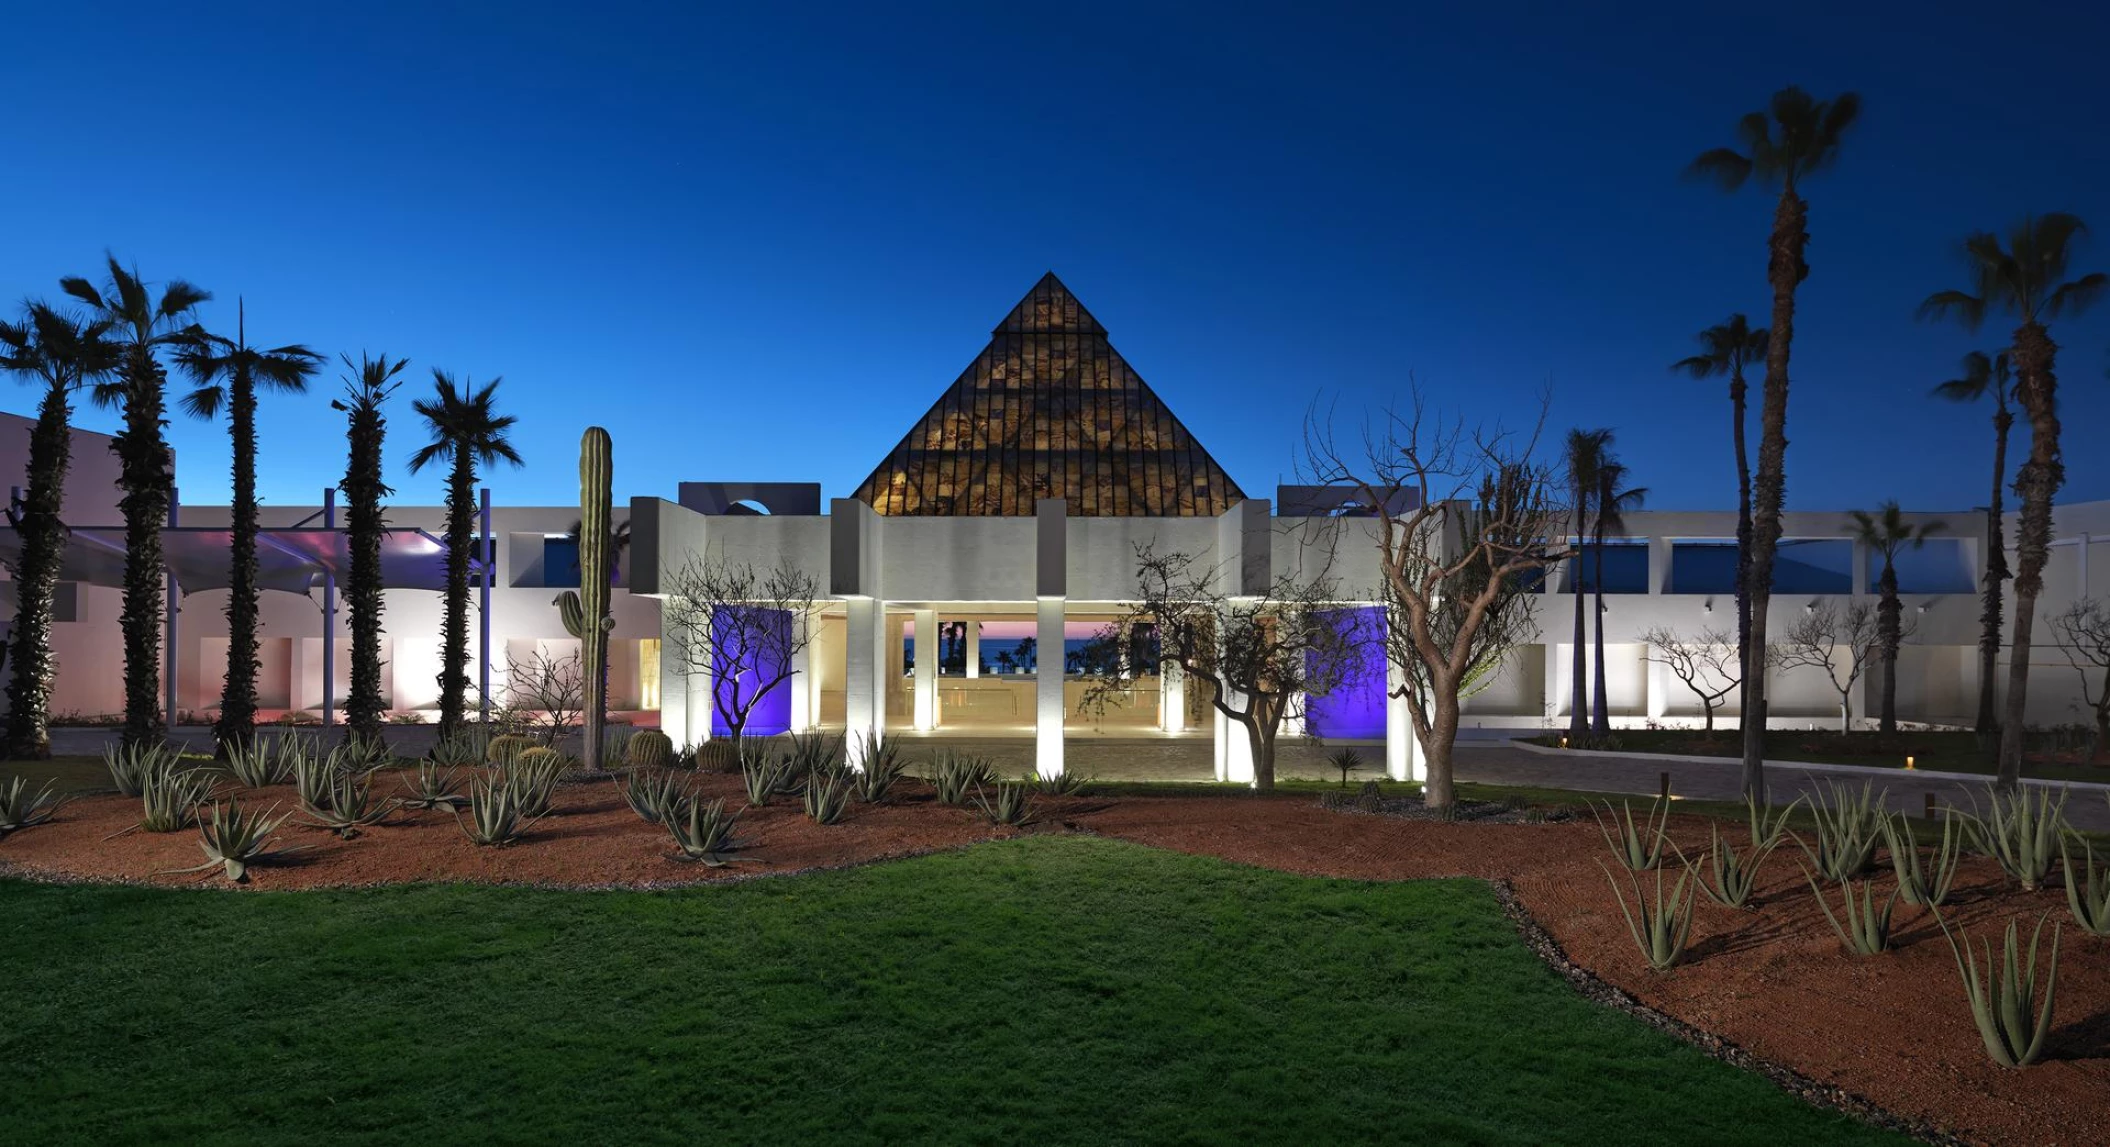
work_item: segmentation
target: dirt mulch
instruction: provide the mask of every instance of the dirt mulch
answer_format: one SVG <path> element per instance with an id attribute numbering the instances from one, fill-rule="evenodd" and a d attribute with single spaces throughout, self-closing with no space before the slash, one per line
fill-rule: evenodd
<path id="1" fill-rule="evenodd" d="M 2110 1143 L 2110 942 L 2064 930 L 2054 1031 L 2046 1061 L 2024 1071 L 2003 1071 L 1985 1058 L 1947 945 L 1927 909 L 1898 905 L 1892 951 L 1867 959 L 1846 955 L 1814 904 L 1791 845 L 1768 861 L 1757 910 L 1729 910 L 1700 899 L 1689 962 L 1662 975 L 1649 971 L 1636 954 L 1597 858 L 1607 855 L 1595 824 L 1450 824 L 1328 812 L 1306 797 L 1242 799 L 1176 797 L 1044 800 L 1038 831 L 1082 830 L 1149 845 L 1308 875 L 1377 880 L 1464 876 L 1503 881 L 1568 959 L 1647 1006 L 1759 1057 L 1915 1123 L 1985 1143 Z M 639 821 L 609 782 L 562 786 L 550 815 L 522 843 L 503 849 L 475 848 L 446 813 L 403 814 L 349 842 L 289 820 L 281 842 L 314 845 L 291 863 L 254 869 L 254 889 L 350 887 L 418 881 L 465 881 L 571 887 L 659 887 L 836 867 L 921 854 L 1020 834 L 935 802 L 927 785 L 909 780 L 894 804 L 852 807 L 843 824 L 816 827 L 792 800 L 744 812 L 739 827 L 750 862 L 719 869 L 675 862 L 664 831 Z M 0 841 L 0 871 L 33 878 L 187 884 L 199 877 L 153 874 L 201 861 L 194 832 L 111 836 L 138 819 L 136 800 L 99 795 L 75 801 L 53 823 Z M 2012 891 L 1991 863 L 1974 857 L 1963 865 L 1947 921 L 1978 938 L 1993 934 L 2011 918 L 2066 917 L 2062 891 Z M 1695 858 L 1707 848 L 1709 820 L 1679 817 L 1672 821 L 1673 838 Z M 702 791 L 744 807 L 738 777 L 703 775 Z M 294 807 L 290 788 L 251 793 L 248 798 Z"/>

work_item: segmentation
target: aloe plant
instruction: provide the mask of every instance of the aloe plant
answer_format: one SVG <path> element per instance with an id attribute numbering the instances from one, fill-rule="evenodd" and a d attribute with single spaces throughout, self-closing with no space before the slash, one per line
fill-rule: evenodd
<path id="1" fill-rule="evenodd" d="M 1832 882 L 1844 883 L 1861 874 L 1871 863 L 1882 835 L 1882 824 L 1887 816 L 1883 807 L 1883 794 L 1873 791 L 1872 783 L 1865 783 L 1857 796 L 1844 786 L 1832 781 L 1828 786 L 1830 800 L 1817 799 L 1810 802 L 1817 845 L 1813 850 L 1806 842 L 1802 847 L 1819 873 Z"/>
<path id="2" fill-rule="evenodd" d="M 480 730 L 465 729 L 456 733 L 438 738 L 427 758 L 435 763 L 448 768 L 471 767 L 487 763 L 490 738 Z"/>
<path id="3" fill-rule="evenodd" d="M 879 745 L 866 747 L 861 754 L 862 767 L 850 776 L 858 799 L 866 803 L 878 803 L 884 800 L 894 785 L 906 773 L 907 761 L 903 758 L 898 742 L 889 741 Z"/>
<path id="4" fill-rule="evenodd" d="M 540 817 L 525 813 L 516 786 L 503 776 L 486 776 L 470 789 L 468 805 L 469 814 L 466 820 L 456 811 L 457 822 L 472 842 L 480 846 L 500 847 L 517 842 Z"/>
<path id="5" fill-rule="evenodd" d="M 1935 906 L 1946 903 L 1961 856 L 1961 836 L 1954 816 L 1945 816 L 1941 841 L 1934 854 L 1931 867 L 1925 861 L 1909 818 L 1902 814 L 1885 815 L 1882 824 L 1883 835 L 1902 898 L 1909 904 Z"/>
<path id="6" fill-rule="evenodd" d="M 1747 822 L 1752 848 L 1770 851 L 1787 835 L 1789 821 L 1794 809 L 1805 802 L 1806 797 L 1798 796 L 1789 804 L 1777 810 L 1771 810 L 1753 797 L 1746 797 Z"/>
<path id="7" fill-rule="evenodd" d="M 707 804 L 693 796 L 681 800 L 676 808 L 670 809 L 665 821 L 678 850 L 674 859 L 704 863 L 708 867 L 722 867 L 734 861 L 730 854 L 743 846 L 732 835 L 740 814 L 726 814 L 722 798 Z"/>
<path id="8" fill-rule="evenodd" d="M 137 826 L 149 832 L 164 833 L 180 831 L 194 822 L 198 806 L 211 798 L 215 780 L 202 768 L 178 771 L 172 770 L 147 774 L 141 794 L 144 815 Z"/>
<path id="9" fill-rule="evenodd" d="M 1866 956 L 1879 954 L 1887 949 L 1892 915 L 1899 893 L 1895 889 L 1879 910 L 1875 905 L 1873 880 L 1842 882 L 1843 910 L 1838 915 L 1833 912 L 1814 874 L 1805 868 L 1805 876 L 1821 910 L 1848 951 L 1856 955 Z M 1860 894 L 1858 903 L 1855 896 L 1857 888 Z"/>
<path id="10" fill-rule="evenodd" d="M 2098 870 L 2092 844 L 2075 837 L 2085 850 L 2085 870 L 2076 867 L 2063 839 L 2061 845 L 2065 890 L 2070 910 L 2079 927 L 2092 936 L 2110 936 L 2110 874 Z"/>
<path id="11" fill-rule="evenodd" d="M 810 777 L 806 785 L 803 803 L 806 815 L 818 825 L 833 825 L 840 821 L 847 806 L 851 785 L 846 778 L 826 778 L 817 774 Z"/>
<path id="12" fill-rule="evenodd" d="M 819 776 L 834 779 L 846 776 L 849 772 L 845 751 L 844 737 L 812 733 L 792 735 L 790 757 L 792 771 L 801 778 Z"/>
<path id="13" fill-rule="evenodd" d="M 333 756 L 324 756 L 310 752 L 295 752 L 290 761 L 297 802 L 301 808 L 326 807 L 330 798 L 330 789 L 339 774 L 339 760 Z"/>
<path id="14" fill-rule="evenodd" d="M 278 749 L 259 738 L 252 737 L 246 740 L 221 743 L 221 755 L 226 760 L 229 772 L 243 787 L 255 789 L 283 783 L 290 778 L 290 765 Z"/>
<path id="15" fill-rule="evenodd" d="M 1626 869 L 1634 897 L 1634 906 L 1629 908 L 1626 897 L 1607 866 L 1600 861 L 1636 945 L 1650 968 L 1659 972 L 1667 970 L 1682 960 L 1693 921 L 1693 906 L 1698 893 L 1698 881 L 1691 866 L 1687 866 L 1666 898 L 1663 869 L 1655 869 L 1655 897 L 1653 905 L 1648 900 L 1633 868 Z"/>
<path id="16" fill-rule="evenodd" d="M 665 823 L 667 816 L 682 802 L 686 781 L 682 774 L 666 768 L 632 768 L 618 780 L 617 786 L 627 805 L 647 823 Z"/>
<path id="17" fill-rule="evenodd" d="M 374 800 L 370 778 L 349 771 L 331 770 L 331 775 L 318 800 L 303 800 L 302 807 L 313 827 L 324 828 L 347 840 L 357 837 L 362 829 L 379 823 L 394 811 L 395 805 L 390 800 Z"/>
<path id="18" fill-rule="evenodd" d="M 2039 1058 L 2051 1027 L 2056 991 L 2060 934 L 2056 926 L 2040 1004 L 2037 995 L 2038 979 L 2037 958 L 2042 931 L 2050 913 L 2040 916 L 2025 957 L 2020 949 L 2017 919 L 2011 919 L 2006 928 L 2003 959 L 1995 964 L 1989 939 L 1984 942 L 1985 967 L 1982 975 L 1970 937 L 1966 934 L 1960 943 L 1937 912 L 1937 920 L 1950 944 L 1980 1036 L 1989 1056 L 2000 1066 L 2020 1069 Z"/>
<path id="19" fill-rule="evenodd" d="M 459 767 L 445 767 L 431 759 L 419 762 L 414 778 L 405 782 L 404 790 L 407 795 L 397 798 L 400 807 L 424 810 L 444 808 L 456 809 L 466 802 L 466 797 L 461 795 L 457 781 Z"/>
<path id="20" fill-rule="evenodd" d="M 181 762 L 180 751 L 163 743 L 140 743 L 109 745 L 103 750 L 103 759 L 114 786 L 122 796 L 141 797 L 150 779 L 173 772 Z"/>
<path id="21" fill-rule="evenodd" d="M 39 789 L 31 790 L 25 778 L 18 776 L 0 787 L 0 839 L 16 831 L 47 823 L 71 798 L 54 795 L 54 782 L 46 781 Z"/>
<path id="22" fill-rule="evenodd" d="M 1778 846 L 1781 838 L 1776 834 L 1753 848 L 1742 858 L 1737 855 L 1733 843 L 1723 840 L 1718 826 L 1710 826 L 1711 845 L 1708 857 L 1708 876 L 1701 884 L 1702 891 L 1714 902 L 1730 908 L 1744 908 L 1750 904 L 1757 885 L 1758 873 L 1765 861 Z"/>
<path id="23" fill-rule="evenodd" d="M 1030 787 L 1022 783 L 997 783 L 994 798 L 985 797 L 978 789 L 974 802 L 979 811 L 993 825 L 1019 827 L 1032 823 L 1033 813 Z"/>
<path id="24" fill-rule="evenodd" d="M 757 752 L 752 754 L 740 765 L 749 807 L 766 807 L 772 798 L 779 793 L 783 780 L 792 771 L 788 759 Z"/>
<path id="25" fill-rule="evenodd" d="M 1602 812 L 1593 804 L 1591 809 L 1608 847 L 1619 862 L 1631 872 L 1653 869 L 1660 863 L 1665 847 L 1669 802 L 1659 797 L 1642 827 L 1636 825 L 1628 802 L 1622 801 L 1620 814 L 1614 814 L 1609 800 L 1603 802 Z"/>
<path id="26" fill-rule="evenodd" d="M 563 756 L 552 751 L 535 752 L 531 750 L 515 756 L 512 763 L 502 770 L 506 783 L 516 791 L 523 816 L 538 819 L 550 811 L 556 786 L 569 763 Z"/>
<path id="27" fill-rule="evenodd" d="M 944 749 L 936 756 L 931 777 L 939 801 L 947 805 L 964 806 L 981 787 L 995 781 L 994 771 L 981 758 Z"/>
<path id="28" fill-rule="evenodd" d="M 2054 802 L 2051 792 L 2040 787 L 2019 786 L 2010 794 L 1989 785 L 1989 807 L 1983 817 L 1977 815 L 1976 799 L 1966 822 L 1977 848 L 1993 857 L 2005 873 L 2026 891 L 2034 891 L 2043 886 L 2056 857 L 2064 824 L 2065 790 L 2061 790 Z"/>
<path id="29" fill-rule="evenodd" d="M 1066 769 L 1050 776 L 1034 771 L 1028 772 L 1022 780 L 1037 793 L 1044 796 L 1073 796 L 1081 792 L 1092 779 L 1082 774 Z"/>
<path id="30" fill-rule="evenodd" d="M 228 879 L 237 883 L 247 883 L 248 868 L 303 850 L 308 846 L 272 849 L 270 835 L 286 820 L 285 816 L 271 817 L 277 806 L 261 811 L 243 809 L 238 800 L 230 799 L 224 807 L 216 801 L 210 815 L 200 820 L 200 846 L 207 860 L 191 868 L 171 870 L 176 873 L 194 873 L 219 867 Z"/>

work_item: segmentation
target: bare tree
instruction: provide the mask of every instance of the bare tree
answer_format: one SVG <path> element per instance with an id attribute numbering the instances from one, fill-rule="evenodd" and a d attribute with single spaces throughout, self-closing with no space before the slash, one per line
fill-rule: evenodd
<path id="1" fill-rule="evenodd" d="M 507 683 L 504 699 L 504 710 L 497 719 L 500 726 L 524 728 L 553 749 L 571 728 L 582 724 L 585 690 L 581 657 L 576 651 L 558 656 L 538 644 L 532 654 L 526 657 L 507 651 Z"/>
<path id="2" fill-rule="evenodd" d="M 2110 611 L 2095 599 L 2085 597 L 2075 601 L 2069 608 L 2050 619 L 2059 647 L 2081 678 L 2083 697 L 2092 708 L 2095 727 L 2095 752 L 2100 755 L 2110 744 Z M 2100 687 L 2091 687 L 2091 675 L 2094 671 L 2102 673 Z"/>
<path id="3" fill-rule="evenodd" d="M 1736 691 L 1741 683 L 1741 653 L 1735 637 L 1718 628 L 1704 628 L 1691 638 L 1684 637 L 1668 626 L 1659 625 L 1644 632 L 1640 639 L 1652 653 L 1644 653 L 1644 660 L 1666 666 L 1701 702 L 1703 709 L 1706 732 L 1710 735 L 1715 731 L 1715 712 L 1730 693 Z"/>
<path id="4" fill-rule="evenodd" d="M 692 556 L 665 585 L 667 596 L 661 610 L 664 653 L 685 679 L 701 675 L 709 681 L 713 709 L 735 741 L 740 739 L 761 701 L 795 674 L 793 662 L 813 641 L 814 602 L 820 593 L 818 578 L 784 560 L 767 570 L 706 556 Z"/>
<path id="5" fill-rule="evenodd" d="M 1840 732 L 1852 731 L 1852 690 L 1872 660 L 1879 655 L 1883 639 L 1883 626 L 1876 607 L 1866 602 L 1849 603 L 1842 609 L 1836 602 L 1826 601 L 1809 605 L 1776 648 L 1774 664 L 1783 670 L 1801 667 L 1822 669 L 1840 698 Z M 1899 620 L 1898 639 L 1909 638 L 1916 629 L 1916 621 Z"/>
<path id="6" fill-rule="evenodd" d="M 1316 417 L 1307 420 L 1305 467 L 1312 479 L 1341 488 L 1374 523 L 1387 616 L 1386 653 L 1402 679 L 1389 693 L 1406 701 L 1427 765 L 1424 801 L 1445 808 L 1455 800 L 1453 754 L 1463 699 L 1496 675 L 1511 649 L 1536 637 L 1530 590 L 1544 567 L 1569 557 L 1557 484 L 1549 468 L 1534 457 L 1539 436 L 1468 430 L 1460 421 L 1430 418 L 1418 395 L 1410 409 L 1387 411 L 1365 426 L 1360 448 L 1344 451 Z"/>
<path id="7" fill-rule="evenodd" d="M 1087 684 L 1083 707 L 1100 709 L 1128 693 L 1140 659 L 1154 657 L 1159 665 L 1176 664 L 1190 679 L 1208 683 L 1213 707 L 1245 731 L 1254 765 L 1253 787 L 1266 791 L 1274 786 L 1276 741 L 1283 719 L 1298 712 L 1306 696 L 1323 696 L 1354 681 L 1363 668 L 1363 651 L 1372 639 L 1367 611 L 1345 608 L 1332 576 L 1323 567 L 1314 575 L 1279 574 L 1265 594 L 1255 597 L 1226 593 L 1219 570 L 1186 553 L 1158 554 L 1147 544 L 1137 547 L 1137 594 L 1124 615 L 1097 633 L 1079 659 Z"/>

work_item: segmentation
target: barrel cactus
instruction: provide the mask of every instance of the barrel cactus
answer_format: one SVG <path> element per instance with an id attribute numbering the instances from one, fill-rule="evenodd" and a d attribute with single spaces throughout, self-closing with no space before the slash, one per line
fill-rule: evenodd
<path id="1" fill-rule="evenodd" d="M 533 747 L 533 740 L 513 733 L 491 738 L 486 747 L 486 759 L 488 763 L 498 765 L 509 764 L 524 751 Z"/>
<path id="2" fill-rule="evenodd" d="M 674 756 L 674 746 L 671 740 L 665 733 L 655 730 L 643 730 L 631 736 L 625 748 L 626 764 L 635 767 L 653 769 L 669 767 Z"/>

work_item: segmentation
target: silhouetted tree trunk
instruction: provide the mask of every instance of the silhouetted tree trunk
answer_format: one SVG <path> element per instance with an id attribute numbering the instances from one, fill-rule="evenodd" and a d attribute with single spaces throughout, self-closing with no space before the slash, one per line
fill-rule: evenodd
<path id="1" fill-rule="evenodd" d="M 123 682 L 125 705 L 122 739 L 127 746 L 158 743 L 165 739 L 166 727 L 160 697 L 165 599 L 164 587 L 165 565 L 160 531 L 166 524 L 172 496 L 172 456 L 165 439 L 165 373 L 149 346 L 130 348 L 120 371 L 124 393 L 123 426 L 110 447 L 119 461 L 120 508 L 124 519 L 126 545 L 120 625 L 124 652 Z"/>
<path id="2" fill-rule="evenodd" d="M 66 531 L 61 517 L 65 480 L 70 464 L 70 401 L 65 386 L 53 386 L 46 391 L 29 443 L 28 484 L 18 528 L 23 552 L 18 570 L 17 610 L 10 639 L 10 680 L 8 688 L 7 753 L 10 760 L 44 759 L 50 757 L 49 704 L 56 669 L 51 644 L 55 590 L 62 570 Z"/>
<path id="3" fill-rule="evenodd" d="M 229 649 L 219 717 L 214 726 L 215 737 L 222 746 L 245 745 L 254 737 L 259 665 L 257 564 L 258 512 L 256 493 L 256 399 L 253 376 L 247 367 L 236 366 L 229 380 L 229 406 L 232 455 L 232 488 L 229 598 L 224 612 L 228 623 Z"/>
<path id="4" fill-rule="evenodd" d="M 2051 538 L 2053 498 L 2064 481 L 2059 441 L 2060 425 L 2056 410 L 2055 344 L 2042 324 L 2031 320 L 2016 330 L 2013 350 L 2019 403 L 2032 428 L 2029 452 L 2014 486 L 2021 503 L 2017 540 L 2016 605 L 2011 646 L 2006 714 L 2001 733 L 1996 783 L 2007 789 L 2019 783 L 2026 718 L 2028 674 L 2035 609 Z"/>
<path id="5" fill-rule="evenodd" d="M 1979 699 L 1975 730 L 1982 735 L 1996 732 L 1999 726 L 1997 699 L 1997 678 L 2003 616 L 2003 583 L 2011 576 L 2006 562 L 2003 514 L 2003 489 L 2005 482 L 2007 447 L 2013 421 L 2004 394 L 1996 394 L 1998 405 L 1993 421 L 1996 432 L 1996 444 L 1993 479 L 1988 511 L 1985 571 L 1982 590 Z"/>

